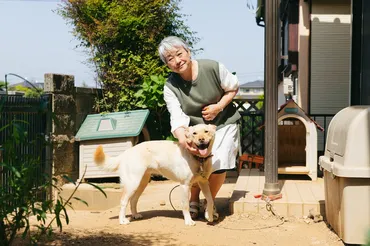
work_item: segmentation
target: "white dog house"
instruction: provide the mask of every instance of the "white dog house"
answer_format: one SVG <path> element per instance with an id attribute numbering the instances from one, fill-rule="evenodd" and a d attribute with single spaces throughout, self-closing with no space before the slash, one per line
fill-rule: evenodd
<path id="1" fill-rule="evenodd" d="M 313 120 L 292 100 L 291 100 L 280 107 L 278 114 L 278 123 L 279 121 L 278 130 L 278 174 L 301 174 L 308 175 L 313 180 L 317 180 L 317 168 L 318 164 L 317 153 L 317 128 L 322 131 L 325 130 Z"/>
<path id="2" fill-rule="evenodd" d="M 149 136 L 145 128 L 143 128 L 146 120 L 149 114 L 149 110 L 136 110 L 134 111 L 130 111 L 102 114 L 96 114 L 88 115 L 81 126 L 75 137 L 76 141 L 80 141 L 79 152 L 79 179 L 81 179 L 86 167 L 86 172 L 84 178 L 95 178 L 118 177 L 118 172 L 107 172 L 96 166 L 93 160 L 93 156 L 97 146 L 102 145 L 106 154 L 112 156 L 116 156 L 133 146 L 138 142 L 138 137 L 142 131 L 145 140 L 149 140 Z"/>

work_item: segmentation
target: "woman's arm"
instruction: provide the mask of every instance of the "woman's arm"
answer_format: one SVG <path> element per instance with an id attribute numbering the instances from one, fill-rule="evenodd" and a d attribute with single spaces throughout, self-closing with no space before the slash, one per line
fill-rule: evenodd
<path id="1" fill-rule="evenodd" d="M 237 89 L 236 91 L 229 91 L 225 92 L 225 93 L 220 100 L 220 101 L 215 104 L 207 105 L 209 106 L 204 107 L 202 111 L 202 115 L 205 120 L 210 121 L 214 119 L 228 104 L 232 102 L 233 99 L 237 93 Z"/>
<path id="2" fill-rule="evenodd" d="M 221 86 L 225 92 L 220 101 L 215 104 L 212 104 L 207 106 L 203 108 L 202 113 L 203 118 L 208 121 L 213 120 L 228 104 L 232 102 L 233 99 L 237 93 L 239 89 L 239 82 L 236 75 L 234 75 L 228 71 L 224 65 L 220 63 L 219 64 L 219 71 L 221 83 Z"/>
<path id="3" fill-rule="evenodd" d="M 180 145 L 195 154 L 197 153 L 196 149 L 191 147 L 187 141 L 186 140 L 186 136 L 185 131 L 186 127 L 188 127 L 190 122 L 190 118 L 182 111 L 181 106 L 176 96 L 175 95 L 168 87 L 164 86 L 164 99 L 166 103 L 167 108 L 170 114 L 170 118 L 171 130 L 172 134 L 178 139 Z"/>
<path id="4" fill-rule="evenodd" d="M 189 126 L 190 120 L 189 116 L 188 116 L 184 113 L 182 109 L 179 101 L 174 93 L 166 86 L 164 86 L 163 94 L 165 103 L 170 114 L 170 119 L 171 131 L 174 135 L 175 130 L 180 127 L 185 127 Z"/>

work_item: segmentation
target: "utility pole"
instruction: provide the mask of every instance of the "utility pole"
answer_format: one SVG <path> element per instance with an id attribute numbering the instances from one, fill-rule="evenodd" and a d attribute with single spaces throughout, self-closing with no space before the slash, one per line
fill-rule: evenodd
<path id="1" fill-rule="evenodd" d="M 264 98 L 265 116 L 265 156 L 264 160 L 265 176 L 265 181 L 263 193 L 263 196 L 274 197 L 280 193 L 280 189 L 278 183 L 278 117 L 277 119 L 278 111 L 278 75 L 280 39 L 279 0 L 266 0 L 265 3 L 265 80 L 265 94 Z"/>

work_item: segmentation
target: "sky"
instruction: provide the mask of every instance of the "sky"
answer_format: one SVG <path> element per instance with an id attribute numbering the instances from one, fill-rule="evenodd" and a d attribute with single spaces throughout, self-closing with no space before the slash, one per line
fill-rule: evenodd
<path id="1" fill-rule="evenodd" d="M 63 18 L 54 12 L 61 0 L 0 0 L 0 81 L 5 79 L 5 74 L 14 73 L 32 81 L 43 82 L 45 73 L 58 73 L 75 75 L 75 85 L 86 84 L 95 87 L 94 71 L 86 63 L 88 56 L 82 48 L 75 48 L 80 43 L 72 36 L 72 26 L 68 25 Z M 204 48 L 203 52 L 192 57 L 196 59 L 204 58 L 217 60 L 222 63 L 232 72 L 236 72 L 241 84 L 263 78 L 264 58 L 264 28 L 257 26 L 255 20 L 255 15 L 251 9 L 247 8 L 247 2 L 251 3 L 255 6 L 256 0 L 182 0 L 180 7 L 186 23 L 192 31 L 197 32 L 196 36 L 202 39 L 194 48 Z M 16 76 L 8 76 L 8 80 L 11 84 L 21 81 Z"/>

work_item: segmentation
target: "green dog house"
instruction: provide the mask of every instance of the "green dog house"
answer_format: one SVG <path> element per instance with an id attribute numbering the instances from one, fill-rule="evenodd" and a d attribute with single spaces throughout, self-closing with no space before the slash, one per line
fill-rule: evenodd
<path id="1" fill-rule="evenodd" d="M 102 145 L 106 154 L 113 157 L 123 153 L 124 151 L 138 143 L 140 133 L 143 133 L 144 140 L 149 140 L 149 134 L 144 126 L 149 114 L 149 110 L 136 110 L 130 111 L 101 114 L 92 114 L 87 116 L 77 133 L 75 139 L 80 142 L 79 149 L 79 179 L 82 179 L 86 167 L 85 179 L 90 178 L 96 178 L 119 177 L 118 172 L 109 172 L 102 169 L 95 165 L 93 158 L 94 152 L 99 145 Z"/>

